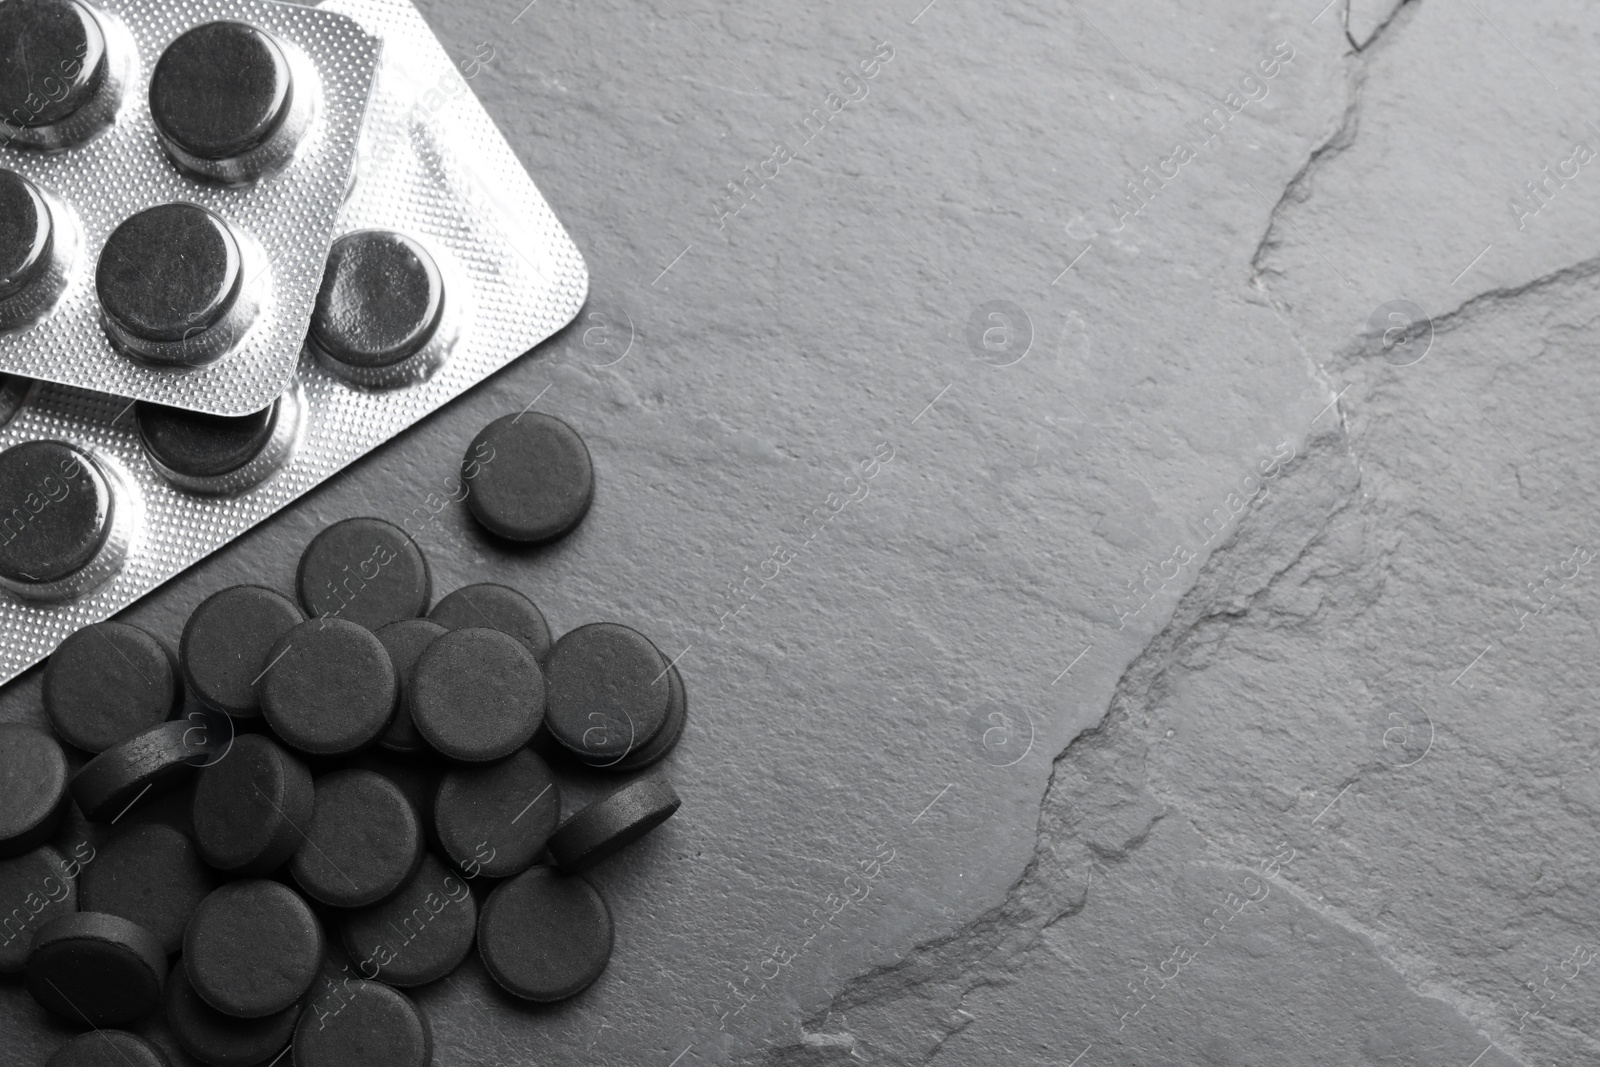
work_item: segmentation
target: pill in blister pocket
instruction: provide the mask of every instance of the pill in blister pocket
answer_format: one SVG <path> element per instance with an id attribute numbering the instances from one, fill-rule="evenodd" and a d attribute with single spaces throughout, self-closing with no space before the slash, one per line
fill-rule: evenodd
<path id="1" fill-rule="evenodd" d="M 0 137 L 29 147 L 57 149 L 84 141 L 112 120 L 120 97 L 122 79 L 109 52 L 101 15 L 77 0 L 9 0 L 0 6 L 0 120 Z"/>
<path id="2" fill-rule="evenodd" d="M 365 230 L 340 236 L 330 253 L 313 315 L 310 338 L 314 349 L 329 369 L 351 383 L 372 388 L 388 388 L 423 380 L 433 372 L 447 354 L 449 331 L 442 328 L 446 315 L 446 296 L 443 276 L 432 255 L 416 241 L 396 232 Z"/>
<path id="3" fill-rule="evenodd" d="M 126 554 L 131 524 L 117 500 L 113 480 L 94 458 L 76 446 L 60 441 L 30 441 L 0 452 L 0 585 L 27 599 L 65 600 L 103 584 L 119 568 Z"/>
<path id="4" fill-rule="evenodd" d="M 61 205 L 20 174 L 0 168 L 0 330 L 12 329 L 32 323 L 51 309 L 67 285 L 69 267 L 78 242 L 74 224 Z"/>
<path id="5" fill-rule="evenodd" d="M 169 482 L 192 492 L 208 494 L 239 493 L 264 481 L 284 465 L 294 453 L 303 421 L 303 398 L 298 388 L 293 388 L 264 410 L 245 416 L 217 416 L 143 402 L 136 403 L 134 412 L 140 440 L 151 466 Z"/>

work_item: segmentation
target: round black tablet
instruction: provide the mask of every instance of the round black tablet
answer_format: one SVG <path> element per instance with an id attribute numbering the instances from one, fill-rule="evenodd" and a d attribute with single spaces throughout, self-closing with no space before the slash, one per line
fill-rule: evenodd
<path id="1" fill-rule="evenodd" d="M 374 630 L 393 622 L 425 615 L 431 598 L 431 575 L 425 558 L 416 543 L 397 525 L 375 518 L 353 518 L 338 522 L 319 533 L 308 545 L 300 561 L 297 576 L 297 593 L 308 615 L 340 617 Z"/>
<path id="2" fill-rule="evenodd" d="M 503 632 L 482 628 L 456 630 L 436 640 L 421 656 L 411 676 L 410 708 L 417 731 L 431 747 L 452 760 L 477 763 L 502 759 L 525 744 L 540 724 L 545 710 L 545 683 L 539 665 L 521 642 Z"/>
<path id="3" fill-rule="evenodd" d="M 196 1059 L 212 1067 L 261 1067 L 283 1051 L 289 1042 L 301 1010 L 298 1003 L 278 1013 L 255 1019 L 239 1019 L 218 1012 L 203 1001 L 194 990 L 180 961 L 168 975 L 165 1000 L 165 1013 L 168 1026 L 183 1049 Z"/>
<path id="4" fill-rule="evenodd" d="M 466 957 L 475 940 L 478 908 L 466 881 L 431 854 L 425 854 L 415 874 L 395 896 L 379 905 L 350 914 L 341 928 L 342 941 L 357 973 L 363 977 L 406 988 L 422 985 L 447 975 Z"/>
<path id="5" fill-rule="evenodd" d="M 182 153 L 201 160 L 235 159 L 264 146 L 289 116 L 296 94 L 289 61 L 280 44 L 265 31 L 241 22 L 221 21 L 196 26 L 169 44 L 157 62 L 149 86 L 149 106 L 159 134 Z"/>
<path id="6" fill-rule="evenodd" d="M 0 860 L 0 974 L 13 974 L 22 972 L 35 933 L 52 919 L 77 911 L 77 880 L 70 876 L 66 862 L 60 852 L 49 845 L 42 845 L 27 853 L 10 859 Z"/>
<path id="7" fill-rule="evenodd" d="M 666 726 L 671 706 L 671 683 L 665 659 L 645 636 L 621 624 L 596 622 L 566 633 L 554 644 L 544 664 L 548 691 L 545 723 L 552 737 L 575 756 L 594 767 L 615 764 L 652 743 Z"/>
<path id="8" fill-rule="evenodd" d="M 552 644 L 549 627 L 541 611 L 527 596 L 508 586 L 492 583 L 482 583 L 458 589 L 442 598 L 429 613 L 429 619 L 450 630 L 482 627 L 498 630 L 519 639 L 536 659 L 542 660 Z"/>
<path id="9" fill-rule="evenodd" d="M 82 910 L 117 915 L 136 923 L 155 935 L 169 955 L 181 949 L 185 927 L 194 908 L 215 888 L 215 878 L 202 859 L 194 841 L 184 832 L 163 823 L 124 824 L 101 849 L 95 861 L 85 866 L 80 881 Z"/>
<path id="10" fill-rule="evenodd" d="M 236 717 L 255 717 L 261 713 L 255 686 L 268 664 L 268 653 L 285 633 L 305 620 L 294 603 L 276 592 L 259 586 L 234 586 L 212 595 L 195 610 L 186 624 L 180 642 L 180 664 L 190 692 L 207 705 Z"/>
<path id="11" fill-rule="evenodd" d="M 417 661 L 429 645 L 446 632 L 447 628 L 425 619 L 407 619 L 386 625 L 376 632 L 376 636 L 389 654 L 400 683 L 400 701 L 393 719 L 380 737 L 379 742 L 382 747 L 399 752 L 417 752 L 426 748 L 413 724 L 409 708 L 409 691 L 411 675 Z"/>
<path id="12" fill-rule="evenodd" d="M 49 839 L 59 824 L 68 806 L 68 764 L 60 744 L 44 731 L 17 723 L 0 723 L 0 857 L 17 856 L 31 851 Z"/>
<path id="13" fill-rule="evenodd" d="M 676 746 L 683 734 L 687 720 L 687 700 L 685 684 L 675 665 L 668 669 L 668 678 L 671 684 L 670 702 L 667 722 L 654 740 L 632 752 L 610 768 L 620 772 L 632 772 L 652 766 L 666 757 Z"/>
<path id="14" fill-rule="evenodd" d="M 45 1067 L 171 1067 L 170 1061 L 159 1047 L 129 1032 L 118 1030 L 99 1030 L 79 1035 L 67 1042 L 46 1062 Z"/>
<path id="15" fill-rule="evenodd" d="M 378 982 L 359 981 L 347 982 L 347 997 L 337 1010 L 304 1013 L 295 1031 L 292 1054 L 295 1067 L 428 1067 L 432 1062 L 432 1036 L 425 1018 L 405 994 Z"/>
<path id="16" fill-rule="evenodd" d="M 567 820 L 550 838 L 549 848 L 558 865 L 568 874 L 586 870 L 642 837 L 672 816 L 681 805 L 681 800 L 668 781 L 657 772 L 637 778 L 608 796 L 591 804 Z"/>
<path id="17" fill-rule="evenodd" d="M 235 875 L 253 877 L 270 873 L 285 863 L 303 841 L 303 829 L 310 825 L 314 805 L 313 782 L 307 766 L 264 734 L 248 734 L 237 737 L 227 757 L 200 772 L 191 812 L 197 843 L 203 859 L 215 869 Z"/>
<path id="18" fill-rule="evenodd" d="M 103 313 L 119 328 L 136 340 L 169 344 L 183 342 L 219 324 L 237 302 L 245 279 L 241 248 L 228 223 L 209 209 L 180 201 L 148 208 L 124 220 L 108 237 L 96 264 L 95 283 Z"/>
<path id="19" fill-rule="evenodd" d="M 165 645 L 140 628 L 119 621 L 89 624 L 70 635 L 51 655 L 44 669 L 42 694 L 44 707 L 56 732 L 70 744 L 96 754 L 170 718 L 181 703 L 183 691 L 178 681 L 175 658 Z"/>
<path id="20" fill-rule="evenodd" d="M 531 751 L 523 747 L 506 759 L 490 765 L 457 768 L 445 774 L 435 798 L 433 824 L 440 846 L 456 865 L 469 875 L 499 878 L 517 874 L 532 864 L 556 829 L 560 814 L 560 790 L 548 765 Z"/>
<path id="21" fill-rule="evenodd" d="M 283 402 L 281 398 L 261 411 L 243 416 L 219 416 L 140 401 L 134 405 L 135 422 L 143 448 L 157 471 L 167 477 L 189 483 L 217 482 L 242 471 L 266 452 L 276 436 Z"/>
<path id="22" fill-rule="evenodd" d="M 10 170 L 0 169 L 0 301 L 19 296 L 49 271 L 53 258 L 54 228 L 53 217 L 47 203 L 36 187 L 22 175 Z M 0 8 L 0 34 L 4 33 L 5 8 Z"/>
<path id="23" fill-rule="evenodd" d="M 468 488 L 467 504 L 472 514 L 489 532 L 516 542 L 542 543 L 564 536 L 582 521 L 592 502 L 594 486 L 592 461 L 584 442 L 570 426 L 556 418 L 535 411 L 501 417 L 484 428 L 471 443 L 462 467 Z"/>
<path id="24" fill-rule="evenodd" d="M 314 813 L 303 843 L 289 862 L 289 871 L 306 895 L 330 906 L 351 908 L 372 905 L 394 894 L 414 873 L 422 855 L 423 835 L 419 816 L 398 786 L 377 773 L 361 770 L 341 770 L 316 779 Z"/>
<path id="25" fill-rule="evenodd" d="M 399 697 L 399 680 L 386 648 L 370 630 L 339 617 L 308 620 L 285 634 L 267 656 L 269 665 L 257 685 L 264 716 L 277 735 L 289 746 L 312 755 L 328 756 L 356 751 L 374 742 L 392 721 Z"/>
<path id="26" fill-rule="evenodd" d="M 27 588 L 60 581 L 81 572 L 101 553 L 112 533 L 115 503 L 111 485 L 94 460 L 77 447 L 60 441 L 36 440 L 13 446 L 0 453 L 0 515 L 6 516 L 5 540 L 0 541 L 0 577 L 14 587 Z"/>
<path id="27" fill-rule="evenodd" d="M 325 949 L 322 927 L 308 905 L 289 887 L 271 880 L 245 880 L 225 884 L 203 900 L 192 916 L 184 937 L 183 960 L 189 982 L 204 1001 L 225 1015 L 250 1019 L 272 1016 L 292 1006 L 312 985 Z"/>
<path id="28" fill-rule="evenodd" d="M 397 368 L 423 350 L 434 337 L 443 318 L 445 294 L 442 274 L 432 256 L 417 242 L 401 234 L 377 229 L 346 234 L 333 243 L 314 309 L 310 335 L 317 349 L 335 364 L 336 373 L 354 372 L 358 379 L 365 373 Z"/>
<path id="29" fill-rule="evenodd" d="M 147 930 L 120 917 L 90 912 L 80 912 L 57 917 L 37 932 L 26 965 L 26 985 L 37 1002 L 71 1024 L 101 1028 L 126 1024 L 143 1016 L 159 1004 L 166 972 L 166 955 L 157 938 Z"/>
<path id="30" fill-rule="evenodd" d="M 430 748 L 413 753 L 399 753 L 393 750 L 379 747 L 366 750 L 350 758 L 347 763 L 348 768 L 372 771 L 382 775 L 400 788 L 422 820 L 426 832 L 431 820 L 434 797 L 444 772 L 444 764 Z"/>
<path id="31" fill-rule="evenodd" d="M 86 817 L 95 822 L 115 822 L 135 804 L 161 796 L 192 778 L 197 764 L 214 754 L 213 745 L 228 742 L 186 720 L 167 721 L 97 755 L 73 776 L 70 783 L 71 794 Z"/>
<path id="32" fill-rule="evenodd" d="M 98 93 L 106 78 L 106 41 L 98 21 L 86 6 L 71 0 L 7 0 L 0 8 L 0 121 L 27 129 L 58 125 L 73 116 Z"/>
<path id="33" fill-rule="evenodd" d="M 603 971 L 612 953 L 614 929 L 610 910 L 596 889 L 582 877 L 564 877 L 548 867 L 534 867 L 495 888 L 482 909 L 477 944 L 484 965 L 496 982 L 514 996 L 537 1002 L 555 1002 L 572 996 L 589 986 Z"/>

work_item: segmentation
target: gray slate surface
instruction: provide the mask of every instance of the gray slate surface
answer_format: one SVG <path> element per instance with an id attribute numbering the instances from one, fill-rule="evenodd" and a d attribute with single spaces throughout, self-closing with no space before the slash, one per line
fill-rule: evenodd
<path id="1" fill-rule="evenodd" d="M 425 3 L 440 39 L 462 56 L 489 40 L 499 57 L 473 84 L 590 260 L 593 298 L 580 324 L 128 614 L 171 640 L 205 594 L 243 580 L 290 588 L 295 558 L 316 529 L 348 514 L 403 515 L 424 501 L 483 422 L 535 400 L 585 433 L 600 471 L 596 506 L 578 534 L 531 554 L 490 543 L 453 508 L 424 537 L 440 589 L 497 578 L 529 591 L 560 631 L 596 618 L 636 624 L 682 661 L 692 719 L 668 769 L 687 804 L 663 830 L 594 873 L 619 920 L 616 958 L 595 988 L 567 1005 L 534 1011 L 499 997 L 476 962 L 418 996 L 435 1029 L 437 1064 L 1396 1064 L 1474 1067 L 1589 1063 L 1600 1053 L 1596 723 L 1584 691 L 1595 639 L 1593 419 L 1600 391 L 1586 334 L 1600 312 L 1597 191 L 1584 165 L 1519 224 L 1513 198 L 1600 133 L 1590 127 L 1596 14 L 1577 2 L 1310 0 L 1175 5 L 902 3 L 795 6 Z M 14 985 L 0 985 L 0 1060 L 39 1063 L 62 1035 Z M 1130 215 L 1110 205 L 1182 141 L 1194 150 Z M 783 141 L 791 154 L 745 204 L 722 194 Z M 37 671 L 0 694 L 0 717 L 38 721 Z M 803 147 L 796 128 L 838 88 L 841 107 Z M 894 52 L 870 80 L 842 81 L 882 41 Z M 847 481 L 865 459 L 893 451 L 870 481 Z M 1282 41 L 1294 56 L 1260 78 Z M 569 807 L 595 787 L 569 778 Z"/>

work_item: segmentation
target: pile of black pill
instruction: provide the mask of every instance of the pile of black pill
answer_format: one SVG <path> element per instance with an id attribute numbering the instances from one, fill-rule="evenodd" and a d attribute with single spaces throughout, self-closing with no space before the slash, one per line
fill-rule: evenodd
<path id="1" fill-rule="evenodd" d="M 262 585 L 227 588 L 208 597 L 187 619 L 176 654 L 150 633 L 114 620 L 85 627 L 64 641 L 45 667 L 42 699 L 57 736 L 15 723 L 0 728 L 0 973 L 22 972 L 33 998 L 64 1022 L 90 1031 L 61 1047 L 49 1067 L 110 1063 L 168 1067 L 164 1051 L 132 1032 L 161 1011 L 176 1043 L 210 1067 L 261 1067 L 292 1048 L 296 1067 L 422 1067 L 432 1061 L 431 1029 L 405 990 L 447 977 L 475 947 L 488 974 L 512 996 L 543 1004 L 578 995 L 604 971 L 613 947 L 613 916 L 584 871 L 656 828 L 679 808 L 679 796 L 654 766 L 676 746 L 688 705 L 682 675 L 643 634 L 615 622 L 588 623 L 554 640 L 542 612 L 525 594 L 501 584 L 472 584 L 434 601 L 430 565 L 403 529 L 378 518 L 352 518 L 321 531 L 303 551 L 291 597 Z M 562 421 L 528 412 L 491 423 L 469 449 L 468 509 L 495 537 L 537 544 L 564 536 L 582 521 L 594 496 L 591 459 L 580 437 Z M 557 765 L 628 776 L 621 787 L 563 820 Z M 74 803 L 105 835 L 67 847 L 58 832 Z M 63 742 L 91 756 L 75 774 Z"/>

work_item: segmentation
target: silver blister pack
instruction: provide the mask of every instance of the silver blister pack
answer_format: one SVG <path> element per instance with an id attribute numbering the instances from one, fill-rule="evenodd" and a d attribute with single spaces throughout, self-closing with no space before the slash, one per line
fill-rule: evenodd
<path id="1" fill-rule="evenodd" d="M 331 11 L 268 0 L 80 0 L 103 32 L 103 89 L 66 122 L 29 124 L 30 115 L 67 91 L 65 78 L 79 69 L 71 57 L 47 65 L 64 69 L 37 78 L 39 89 L 23 100 L 23 114 L 0 115 L 0 167 L 23 176 L 51 203 L 59 276 L 9 314 L 0 299 L 0 371 L 200 411 L 233 415 L 259 410 L 283 392 L 293 376 L 338 215 L 349 191 L 353 164 L 382 43 L 354 20 Z M 237 241 L 239 294 L 224 320 L 191 325 L 175 339 L 124 330 L 99 300 L 95 273 L 108 237 L 127 220 L 148 208 L 175 203 L 198 205 L 223 220 Z M 264 30 L 292 80 L 277 123 L 260 144 L 196 157 L 154 119 L 149 91 L 159 60 L 183 35 L 218 22 Z"/>
<path id="2" fill-rule="evenodd" d="M 0 431 L 0 450 L 51 439 L 85 452 L 113 490 L 116 513 L 97 556 L 68 581 L 0 593 L 0 682 L 11 678 L 49 654 L 71 631 L 109 616 L 214 551 L 525 352 L 572 320 L 586 300 L 588 277 L 581 255 L 422 17 L 406 0 L 336 0 L 329 4 L 384 40 L 383 58 L 361 147 L 363 166 L 336 229 L 341 235 L 379 229 L 400 233 L 430 253 L 444 282 L 444 313 L 430 343 L 397 365 L 402 377 L 363 384 L 308 342 L 300 353 L 294 379 L 276 402 L 277 421 L 257 460 L 228 475 L 189 487 L 151 461 L 136 424 L 139 413 L 127 399 L 46 383 L 0 386 L 0 419 L 16 409 Z M 20 494 L 0 484 L 0 557 L 8 540 L 50 520 L 49 508 L 75 506 L 52 490 L 56 471 L 50 467 L 34 492 Z M 485 58 L 480 54 L 461 61 L 470 72 Z"/>

